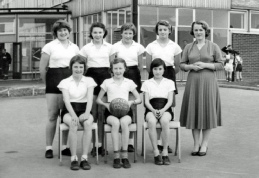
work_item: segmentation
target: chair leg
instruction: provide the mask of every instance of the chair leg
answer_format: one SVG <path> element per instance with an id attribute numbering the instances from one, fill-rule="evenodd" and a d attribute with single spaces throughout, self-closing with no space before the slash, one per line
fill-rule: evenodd
<path id="1" fill-rule="evenodd" d="M 96 157 L 96 164 L 98 165 L 99 164 L 98 155 L 98 125 L 95 130 L 95 144 L 96 148 L 95 146 L 96 150 L 96 154 L 97 152 Z"/>
<path id="2" fill-rule="evenodd" d="M 106 153 L 107 147 L 107 135 L 105 131 L 104 134 L 104 143 L 105 141 L 104 146 L 105 152 L 104 150 L 105 154 L 104 152 L 105 157 L 104 162 L 107 163 L 107 153 L 106 155 L 107 151 Z"/>
<path id="3" fill-rule="evenodd" d="M 180 137 L 181 139 L 180 132 L 180 127 L 176 130 L 178 130 L 178 162 L 181 163 L 181 140 Z"/>
<path id="4" fill-rule="evenodd" d="M 179 139 L 178 129 L 180 128 L 175 129 L 176 131 L 176 138 L 175 151 L 175 156 L 177 156 L 178 147 L 179 141 L 178 137 Z"/>
<path id="5" fill-rule="evenodd" d="M 144 132 L 145 134 L 144 130 L 144 126 L 143 125 L 142 132 L 142 142 L 141 155 L 142 157 L 144 154 Z"/>
<path id="6" fill-rule="evenodd" d="M 61 156 L 60 151 L 60 146 L 61 148 L 60 141 L 60 133 L 61 135 L 60 131 L 60 127 L 58 125 L 58 153 L 59 151 L 58 155 L 58 159 L 60 159 L 60 154 Z"/>
<path id="7" fill-rule="evenodd" d="M 60 166 L 62 166 L 62 156 L 61 147 L 62 143 L 63 131 L 61 130 L 62 131 L 58 131 L 60 132 L 59 144 L 59 148 L 60 162 Z M 60 128 L 58 129 L 60 130 Z"/>
<path id="8" fill-rule="evenodd" d="M 137 161 L 136 157 L 137 159 L 136 154 L 137 156 L 137 131 L 135 131 L 134 136 L 134 146 L 135 150 L 134 153 L 134 163 L 138 162 Z"/>
<path id="9" fill-rule="evenodd" d="M 145 164 L 146 160 L 146 142 L 145 144 L 146 141 L 146 137 L 145 139 L 146 135 L 146 130 L 143 125 L 143 161 Z"/>

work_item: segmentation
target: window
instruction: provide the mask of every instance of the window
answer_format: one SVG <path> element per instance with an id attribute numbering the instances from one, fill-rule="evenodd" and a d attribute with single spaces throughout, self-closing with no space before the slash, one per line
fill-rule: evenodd
<path id="1" fill-rule="evenodd" d="M 15 33 L 15 24 L 14 26 L 15 17 L 5 16 L 1 16 L 0 19 L 0 34 L 7 33 Z"/>
<path id="2" fill-rule="evenodd" d="M 196 17 L 195 15 L 196 22 L 198 20 L 202 20 L 206 22 L 207 22 L 210 27 L 212 26 L 212 11 L 210 10 L 206 10 L 196 9 L 195 12 Z"/>
<path id="3" fill-rule="evenodd" d="M 139 15 L 140 21 L 140 25 L 151 25 L 155 26 L 155 25 L 157 22 L 157 8 L 155 7 L 148 7 L 140 6 L 139 9 Z"/>
<path id="4" fill-rule="evenodd" d="M 251 28 L 255 29 L 259 29 L 259 12 L 252 12 L 251 15 Z"/>
<path id="5" fill-rule="evenodd" d="M 222 47 L 227 45 L 227 38 L 228 30 L 226 29 L 214 29 L 213 32 L 213 42 L 217 44 L 221 49 Z"/>
<path id="6" fill-rule="evenodd" d="M 218 28 L 228 28 L 228 11 L 216 10 L 214 10 L 213 13 L 213 25 L 211 26 Z"/>
<path id="7" fill-rule="evenodd" d="M 230 12 L 230 27 L 228 28 L 232 28 L 243 29 L 245 28 L 245 13 L 243 12 Z"/>
<path id="8" fill-rule="evenodd" d="M 193 10 L 191 9 L 179 9 L 178 11 L 179 25 L 188 26 L 190 26 L 193 21 Z"/>
<path id="9" fill-rule="evenodd" d="M 174 8 L 166 8 L 160 7 L 158 8 L 159 12 L 158 20 L 166 20 L 173 26 L 175 26 L 176 22 L 176 9 Z"/>

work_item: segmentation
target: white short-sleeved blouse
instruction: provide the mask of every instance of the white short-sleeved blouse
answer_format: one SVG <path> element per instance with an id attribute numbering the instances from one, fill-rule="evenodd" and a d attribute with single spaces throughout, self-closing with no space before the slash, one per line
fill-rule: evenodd
<path id="1" fill-rule="evenodd" d="M 169 40 L 168 44 L 164 47 L 162 47 L 156 40 L 146 46 L 146 52 L 150 55 L 152 56 L 152 60 L 154 60 L 156 58 L 160 58 L 165 62 L 166 66 L 173 66 L 174 68 L 174 56 L 175 56 L 181 53 L 182 51 L 181 47 L 177 44 L 171 40 Z"/>
<path id="2" fill-rule="evenodd" d="M 140 44 L 133 41 L 132 45 L 129 47 L 124 46 L 121 40 L 113 45 L 113 50 L 116 54 L 117 52 L 117 57 L 120 58 L 124 59 L 126 62 L 127 66 L 137 66 L 138 64 L 138 56 L 144 53 L 145 52 L 145 48 Z"/>
<path id="3" fill-rule="evenodd" d="M 110 67 L 109 57 L 114 53 L 112 50 L 112 45 L 104 41 L 103 42 L 102 46 L 99 48 L 98 48 L 94 45 L 92 41 L 91 42 L 87 44 L 80 50 L 79 54 L 87 58 L 87 65 L 89 68 L 93 67 L 97 68 L 102 67 Z"/>
<path id="4" fill-rule="evenodd" d="M 78 85 L 76 83 L 72 76 L 71 76 L 67 78 L 62 80 L 57 87 L 61 90 L 61 89 L 65 89 L 68 90 L 70 98 L 70 102 L 74 102 L 81 103 L 87 102 L 87 94 L 88 88 L 97 86 L 97 85 L 94 80 L 90 77 L 87 77 L 83 76 Z"/>
<path id="5" fill-rule="evenodd" d="M 165 78 L 163 78 L 161 82 L 159 84 L 153 79 L 155 78 L 151 78 L 151 79 L 145 81 L 142 86 L 140 90 L 149 94 L 150 99 L 155 98 L 168 98 L 168 93 L 175 90 L 175 86 L 173 81 L 169 79 Z"/>
<path id="6" fill-rule="evenodd" d="M 129 99 L 129 92 L 132 92 L 135 88 L 136 90 L 137 85 L 131 80 L 126 78 L 124 78 L 123 82 L 119 85 L 116 83 L 115 82 L 113 78 L 109 78 L 111 79 L 107 79 L 101 84 L 101 88 L 106 92 L 107 92 L 108 100 L 108 102 L 111 102 L 113 99 L 118 98 L 122 98 L 128 101 Z"/>
<path id="7" fill-rule="evenodd" d="M 42 53 L 45 53 L 49 55 L 50 57 L 49 62 L 49 66 L 47 67 L 53 68 L 57 68 L 68 67 L 70 62 L 71 58 L 78 54 L 79 50 L 78 46 L 73 43 L 70 40 L 67 48 L 64 48 L 64 47 L 58 39 L 56 39 L 46 44 L 42 49 Z"/>

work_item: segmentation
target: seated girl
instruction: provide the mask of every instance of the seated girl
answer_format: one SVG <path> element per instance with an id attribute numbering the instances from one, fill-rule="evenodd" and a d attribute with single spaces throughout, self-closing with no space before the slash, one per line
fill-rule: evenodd
<path id="1" fill-rule="evenodd" d="M 89 145 L 91 144 L 92 134 L 92 128 L 93 118 L 90 112 L 92 107 L 93 97 L 93 91 L 95 86 L 97 85 L 92 78 L 83 76 L 86 71 L 86 62 L 82 57 L 78 56 L 74 56 L 71 60 L 69 66 L 72 71 L 72 76 L 69 77 L 61 81 L 58 87 L 62 92 L 65 105 L 61 113 L 61 117 L 64 123 L 69 126 L 69 140 L 71 152 L 71 170 L 77 170 L 81 167 L 82 169 L 87 170 L 92 169 L 88 161 L 88 155 Z M 84 128 L 84 132 L 82 137 L 82 141 L 83 151 L 81 159 L 80 167 L 79 167 L 78 158 L 76 154 L 77 148 L 77 131 L 79 124 Z"/>
<path id="2" fill-rule="evenodd" d="M 123 59 L 119 58 L 115 58 L 111 63 L 110 69 L 113 75 L 113 77 L 104 81 L 101 85 L 101 90 L 97 98 L 97 103 L 106 107 L 105 115 L 107 124 L 111 125 L 112 129 L 111 132 L 113 144 L 114 153 L 114 157 L 113 168 L 121 168 L 121 161 L 124 168 L 130 168 L 131 166 L 128 159 L 128 155 L 127 148 L 128 150 L 129 130 L 129 126 L 132 122 L 132 111 L 130 110 L 127 115 L 120 118 L 113 116 L 109 111 L 109 104 L 113 99 L 120 98 L 126 99 L 128 102 L 130 108 L 132 104 L 137 104 L 141 103 L 141 100 L 139 94 L 136 89 L 137 85 L 131 80 L 123 77 L 124 73 L 127 68 L 126 63 Z M 122 132 L 121 140 L 122 144 L 122 151 L 121 155 L 122 159 L 120 161 L 119 144 L 119 131 L 120 127 Z M 106 92 L 107 93 L 108 103 L 103 103 L 102 99 Z M 129 99 L 129 92 L 132 92 L 135 98 L 135 100 L 128 101 Z"/>
<path id="3" fill-rule="evenodd" d="M 150 70 L 153 74 L 153 78 L 150 79 L 144 82 L 141 89 L 144 93 L 146 110 L 145 115 L 146 120 L 148 124 L 149 136 L 153 147 L 154 157 L 154 161 L 156 165 L 169 165 L 170 161 L 168 156 L 169 124 L 170 121 L 173 120 L 173 113 L 171 107 L 173 100 L 173 93 L 175 89 L 175 86 L 173 81 L 163 77 L 163 75 L 166 69 L 166 66 L 163 60 L 159 58 L 155 58 L 151 63 Z M 157 134 L 156 125 L 158 121 L 161 125 L 162 130 L 161 134 L 163 145 L 162 158 L 157 146 Z"/>

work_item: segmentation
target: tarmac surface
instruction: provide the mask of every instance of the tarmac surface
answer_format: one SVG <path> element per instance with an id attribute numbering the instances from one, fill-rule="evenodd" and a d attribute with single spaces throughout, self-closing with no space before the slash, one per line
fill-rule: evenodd
<path id="1" fill-rule="evenodd" d="M 0 178 L 15 178 L 46 177 L 50 178 L 55 177 L 111 177 L 115 178 L 132 177 L 174 177 L 185 178 L 211 177 L 236 178 L 259 177 L 259 144 L 258 140 L 259 130 L 259 108 L 259 92 L 257 91 L 232 88 L 225 88 L 221 87 L 220 89 L 222 108 L 223 126 L 212 130 L 210 138 L 208 153 L 205 157 L 191 156 L 190 154 L 192 150 L 193 142 L 191 131 L 181 127 L 181 148 L 182 156 L 181 163 L 178 163 L 177 157 L 170 153 L 171 165 L 167 166 L 158 166 L 153 164 L 153 155 L 150 141 L 147 134 L 147 159 L 144 165 L 141 153 L 142 133 L 141 129 L 144 110 L 143 105 L 138 105 L 138 150 L 137 163 L 133 163 L 133 153 L 128 154 L 132 167 L 129 169 L 116 169 L 112 168 L 112 143 L 110 134 L 108 134 L 108 147 L 109 155 L 107 164 L 104 163 L 104 158 L 100 156 L 99 165 L 95 165 L 95 159 L 89 153 L 89 160 L 93 169 L 89 171 L 80 170 L 75 172 L 70 170 L 70 157 L 63 157 L 63 166 L 59 166 L 58 153 L 58 135 L 56 134 L 53 146 L 54 154 L 54 159 L 45 159 L 45 126 L 47 114 L 46 100 L 44 96 L 34 96 L 16 97 L 0 98 L 0 160 Z M 177 94 L 176 120 L 178 120 L 180 111 L 181 102 L 184 90 L 184 86 L 180 86 L 178 96 Z M 172 139 L 170 142 L 170 147 L 175 148 L 175 132 L 172 130 Z M 79 138 L 78 145 L 78 154 L 80 159 L 81 151 L 81 141 Z M 78 132 L 80 138 L 83 132 Z"/>

